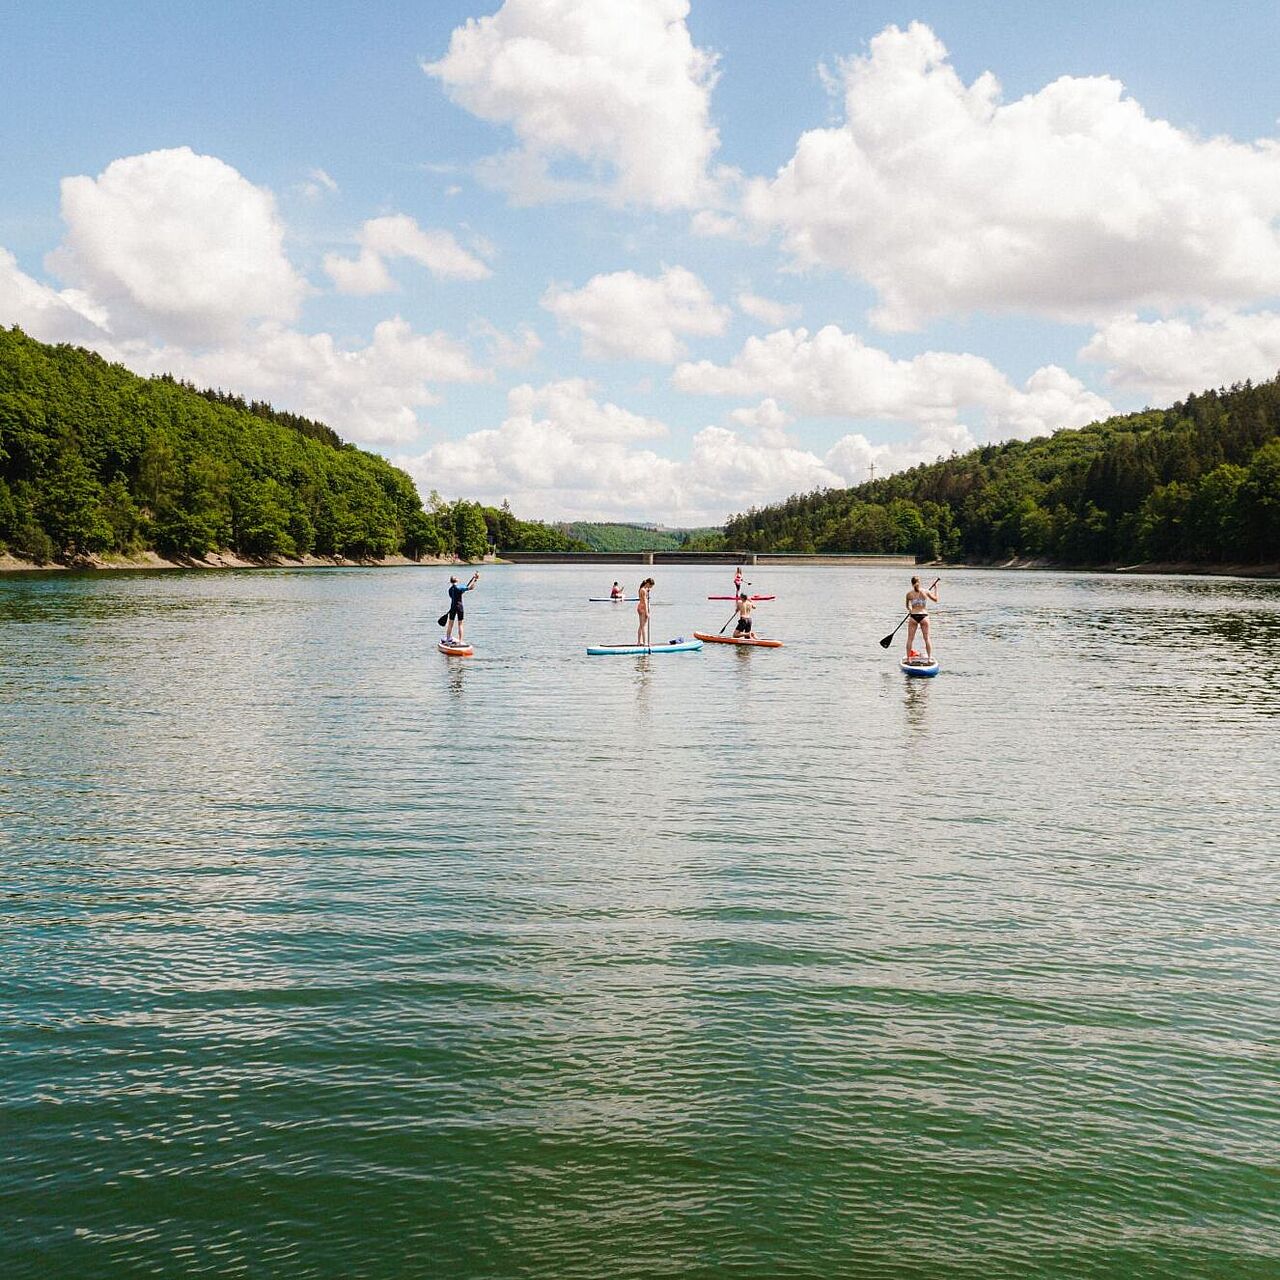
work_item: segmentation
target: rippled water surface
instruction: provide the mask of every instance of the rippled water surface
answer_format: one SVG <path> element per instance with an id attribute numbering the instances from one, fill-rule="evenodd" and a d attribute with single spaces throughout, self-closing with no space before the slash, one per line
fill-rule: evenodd
<path id="1" fill-rule="evenodd" d="M 949 571 L 936 612 L 940 678 L 908 681 L 876 642 L 899 616 L 906 575 L 889 569 L 755 569 L 763 631 L 788 640 L 786 649 L 587 659 L 584 643 L 634 635 L 634 607 L 586 604 L 624 570 L 489 569 L 467 607 L 474 660 L 433 652 L 447 571 L 428 569 L 11 577 L 0 582 L 0 1259 L 6 1276 L 572 1277 L 1274 1277 L 1280 1274 L 1280 682 L 1280 583 Z M 654 639 L 721 626 L 725 570 L 658 567 Z"/>

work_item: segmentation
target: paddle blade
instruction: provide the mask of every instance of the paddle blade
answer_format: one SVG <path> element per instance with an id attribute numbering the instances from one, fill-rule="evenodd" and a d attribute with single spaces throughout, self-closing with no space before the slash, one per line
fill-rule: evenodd
<path id="1" fill-rule="evenodd" d="M 448 619 L 448 614 L 447 612 L 439 617 L 437 621 L 437 626 L 445 626 Z"/>
<path id="2" fill-rule="evenodd" d="M 891 633 L 879 641 L 880 647 L 885 649 L 889 648 L 893 640 L 895 633 Z"/>

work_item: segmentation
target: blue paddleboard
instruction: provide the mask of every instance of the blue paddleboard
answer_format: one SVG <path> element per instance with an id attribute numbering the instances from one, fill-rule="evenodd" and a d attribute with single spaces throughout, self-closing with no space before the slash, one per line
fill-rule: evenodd
<path id="1" fill-rule="evenodd" d="M 922 677 L 933 677 L 937 675 L 940 669 L 940 665 L 936 659 L 929 661 L 921 659 L 912 661 L 900 660 L 900 670 L 909 676 Z"/>
<path id="2" fill-rule="evenodd" d="M 641 655 L 696 651 L 703 647 L 702 640 L 686 640 L 682 638 L 663 643 L 648 646 L 638 645 L 589 645 L 586 651 L 590 656 L 627 655 Z"/>

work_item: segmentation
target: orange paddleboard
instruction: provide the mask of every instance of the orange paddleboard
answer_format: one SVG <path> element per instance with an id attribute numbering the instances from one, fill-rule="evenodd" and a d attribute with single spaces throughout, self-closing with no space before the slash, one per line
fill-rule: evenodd
<path id="1" fill-rule="evenodd" d="M 729 636 L 694 632 L 695 638 L 708 643 L 728 644 L 743 647 L 766 647 L 770 648 L 783 647 L 783 642 L 779 640 L 763 638 L 745 639 Z"/>

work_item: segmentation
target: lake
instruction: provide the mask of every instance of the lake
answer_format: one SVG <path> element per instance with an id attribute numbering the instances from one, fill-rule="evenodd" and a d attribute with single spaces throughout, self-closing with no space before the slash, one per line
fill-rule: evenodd
<path id="1" fill-rule="evenodd" d="M 434 652 L 448 569 L 13 575 L 0 581 L 0 1134 L 1 1259 L 6 1276 L 573 1277 L 1274 1277 L 1280 1273 L 1280 715 L 1280 582 L 946 570 L 933 616 L 941 676 L 910 681 L 877 642 L 900 616 L 909 573 L 878 567 L 754 568 L 760 630 L 786 648 L 588 659 L 585 643 L 634 639 L 634 605 L 587 604 L 619 576 L 634 593 L 641 567 L 488 567 L 468 605 L 469 661 Z M 657 566 L 653 640 L 720 628 L 732 569 Z"/>

